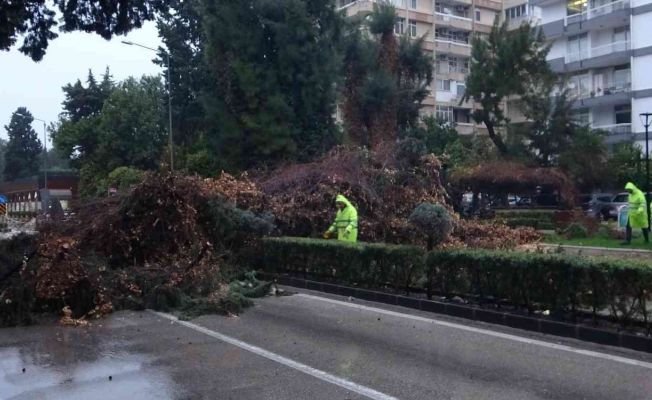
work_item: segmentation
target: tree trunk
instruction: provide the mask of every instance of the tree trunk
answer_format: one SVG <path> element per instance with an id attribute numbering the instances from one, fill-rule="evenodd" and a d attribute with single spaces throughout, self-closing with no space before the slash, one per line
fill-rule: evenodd
<path id="1" fill-rule="evenodd" d="M 489 119 L 485 117 L 483 121 L 488 130 L 488 134 L 490 138 L 497 148 L 499 150 L 500 154 L 504 156 L 508 154 L 508 150 L 500 135 L 496 133 L 495 128 L 493 124 Z"/>

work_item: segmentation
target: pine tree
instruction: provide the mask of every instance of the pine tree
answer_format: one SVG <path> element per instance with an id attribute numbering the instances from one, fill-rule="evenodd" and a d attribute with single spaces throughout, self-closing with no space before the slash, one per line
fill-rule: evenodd
<path id="1" fill-rule="evenodd" d="M 534 82 L 538 82 L 541 78 L 552 74 L 546 60 L 549 49 L 541 30 L 526 23 L 522 24 L 517 30 L 509 31 L 506 22 L 500 25 L 497 18 L 487 39 L 477 36 L 472 39 L 472 56 L 469 75 L 466 80 L 466 91 L 462 102 L 472 99 L 482 107 L 473 112 L 474 121 L 485 124 L 489 136 L 501 154 L 506 155 L 509 151 L 502 131 L 507 120 L 503 110 L 505 100 L 510 96 L 524 95 Z"/>
<path id="2" fill-rule="evenodd" d="M 39 157 L 42 150 L 41 143 L 38 139 L 36 132 L 32 129 L 31 124 L 34 120 L 30 112 L 24 107 L 19 107 L 12 115 L 9 125 L 5 126 L 9 139 L 7 146 L 5 155 L 4 178 L 8 180 L 31 177 L 37 175 L 39 170 Z"/>
<path id="3" fill-rule="evenodd" d="M 334 117 L 339 60 L 337 46 L 342 18 L 335 10 L 334 2 L 314 0 L 252 0 L 247 2 L 231 0 L 219 2 L 204 1 L 203 22 L 206 35 L 205 51 L 210 76 L 203 92 L 207 115 L 215 129 L 211 133 L 218 145 L 218 151 L 227 168 L 246 168 L 258 164 L 274 163 L 284 160 L 305 160 L 322 153 L 336 143 Z"/>

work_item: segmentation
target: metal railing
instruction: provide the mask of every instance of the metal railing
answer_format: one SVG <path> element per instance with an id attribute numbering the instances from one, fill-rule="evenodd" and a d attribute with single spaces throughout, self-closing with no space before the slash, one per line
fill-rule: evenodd
<path id="1" fill-rule="evenodd" d="M 622 123 L 620 124 L 614 124 L 597 126 L 593 126 L 593 130 L 598 130 L 605 131 L 609 135 L 627 134 L 631 133 L 631 123 Z"/>
<path id="2" fill-rule="evenodd" d="M 622 93 L 627 93 L 631 91 L 631 82 L 624 82 L 616 84 L 612 83 L 604 85 L 598 86 L 594 85 L 583 90 L 577 89 L 573 89 L 570 91 L 570 95 L 580 100 L 589 98 L 605 96 L 617 94 Z"/>
<path id="3" fill-rule="evenodd" d="M 606 15 L 612 12 L 629 8 L 630 6 L 630 0 L 620 0 L 597 7 L 589 9 L 581 13 L 567 16 L 563 19 L 566 26 L 570 24 L 586 21 L 600 16 Z"/>
<path id="4" fill-rule="evenodd" d="M 452 67 L 449 63 L 443 62 L 435 62 L 436 72 L 440 74 L 458 73 L 462 74 L 466 74 L 470 71 L 467 67 L 459 66 Z"/>
<path id="5" fill-rule="evenodd" d="M 570 63 L 591 58 L 609 54 L 617 52 L 629 50 L 630 48 L 630 40 L 625 40 L 623 41 L 613 42 L 608 44 L 582 50 L 578 52 L 572 53 L 567 53 L 565 57 L 565 62 Z"/>
<path id="6" fill-rule="evenodd" d="M 455 20 L 472 23 L 472 19 L 468 18 L 469 17 L 457 16 L 458 15 L 436 12 L 434 13 L 436 21 L 443 21 L 448 22 L 452 20 Z"/>

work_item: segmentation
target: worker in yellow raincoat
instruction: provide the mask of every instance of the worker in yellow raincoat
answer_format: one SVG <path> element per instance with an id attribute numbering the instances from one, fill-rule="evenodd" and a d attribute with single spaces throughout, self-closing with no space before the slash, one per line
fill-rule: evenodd
<path id="1" fill-rule="evenodd" d="M 357 211 L 355 208 L 345 196 L 339 194 L 336 198 L 336 203 L 337 211 L 335 220 L 328 230 L 324 233 L 323 237 L 327 239 L 333 236 L 334 233 L 337 232 L 337 239 L 340 241 L 350 242 L 354 243 L 357 241 L 358 227 L 358 218 Z"/>
<path id="2" fill-rule="evenodd" d="M 623 245 L 627 245 L 631 243 L 632 235 L 632 228 L 642 229 L 646 244 L 649 243 L 649 234 L 648 207 L 645 195 L 641 190 L 636 187 L 633 183 L 630 182 L 626 184 L 625 189 L 629 194 L 628 204 L 629 202 L 628 213 L 628 221 L 626 229 L 626 239 Z"/>

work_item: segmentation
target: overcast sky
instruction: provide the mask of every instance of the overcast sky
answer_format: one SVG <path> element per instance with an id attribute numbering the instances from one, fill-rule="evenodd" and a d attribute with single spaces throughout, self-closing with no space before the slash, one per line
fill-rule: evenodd
<path id="1" fill-rule="evenodd" d="M 62 109 L 61 104 L 64 97 L 61 88 L 68 83 L 74 82 L 79 78 L 84 82 L 90 68 L 98 80 L 108 65 L 114 80 L 122 80 L 129 76 L 156 75 L 161 73 L 161 69 L 152 62 L 156 54 L 148 50 L 122 44 L 120 40 L 128 40 L 156 48 L 161 45 L 154 22 L 149 22 L 141 29 L 133 31 L 127 36 L 115 37 L 109 42 L 97 35 L 78 32 L 63 34 L 51 42 L 42 61 L 36 63 L 13 47 L 10 52 L 0 51 L 0 137 L 7 139 L 5 127 L 9 122 L 12 113 L 19 107 L 24 106 L 36 117 L 50 122 L 55 121 Z M 41 139 L 43 132 L 42 123 L 35 121 L 33 126 Z"/>

